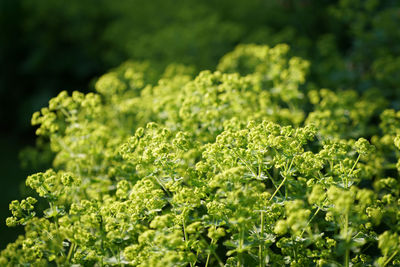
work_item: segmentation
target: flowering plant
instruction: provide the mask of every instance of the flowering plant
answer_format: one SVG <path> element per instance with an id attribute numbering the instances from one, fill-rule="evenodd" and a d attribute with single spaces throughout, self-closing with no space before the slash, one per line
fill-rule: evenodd
<path id="1" fill-rule="evenodd" d="M 25 225 L 25 233 L 0 253 L 0 266 L 279 266 L 386 266 L 400 264 L 399 205 L 398 161 L 400 144 L 400 113 L 386 108 L 386 101 L 372 89 L 361 95 L 354 91 L 308 90 L 305 83 L 309 63 L 301 58 L 288 56 L 288 45 L 267 46 L 241 45 L 221 59 L 216 71 L 203 71 L 196 75 L 192 68 L 177 64 L 171 65 L 161 74 L 145 63 L 127 63 L 99 78 L 96 84 L 96 93 L 61 93 L 49 102 L 49 106 L 34 114 L 32 119 L 40 138 L 47 139 L 55 155 L 52 169 L 29 176 L 25 183 L 35 191 L 35 195 L 9 204 L 12 216 L 7 219 L 8 226 Z"/>

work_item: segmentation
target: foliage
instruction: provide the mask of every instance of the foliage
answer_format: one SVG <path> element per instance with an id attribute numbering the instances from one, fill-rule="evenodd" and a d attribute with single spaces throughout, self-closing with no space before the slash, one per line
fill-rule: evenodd
<path id="1" fill-rule="evenodd" d="M 28 114 L 42 104 L 58 90 L 71 90 L 84 87 L 94 77 L 128 59 L 152 61 L 152 67 L 162 69 L 171 62 L 193 65 L 199 70 L 214 68 L 220 57 L 231 50 L 239 43 L 255 43 L 273 46 L 279 43 L 288 43 L 298 55 L 313 62 L 309 81 L 320 87 L 354 89 L 360 92 L 376 86 L 388 97 L 398 95 L 397 90 L 400 52 L 398 27 L 399 21 L 399 2 L 395 0 L 353 0 L 273 0 L 269 1 L 257 0 L 238 1 L 226 0 L 213 1 L 177 0 L 122 0 L 118 1 L 98 0 L 95 5 L 89 0 L 72 0 L 67 2 L 47 0 L 4 0 L 0 6 L 1 18 L 0 22 L 4 28 L 0 46 L 1 56 L 6 65 L 0 77 L 3 105 L 11 108 L 18 102 L 22 114 Z M 8 122 L 14 123 L 20 118 L 16 116 Z M 23 120 L 18 127 L 26 127 Z M 8 119 L 7 115 L 2 115 L 2 119 Z M 400 104 L 394 99 L 397 108 Z M 9 104 L 11 97 L 14 103 Z M 22 96 L 25 100 L 21 103 Z"/>
<path id="2" fill-rule="evenodd" d="M 8 226 L 24 225 L 26 233 L 0 253 L 1 266 L 228 266 L 384 266 L 400 264 L 399 219 L 400 113 L 388 108 L 388 102 L 373 89 L 364 92 L 315 89 L 305 85 L 310 63 L 302 58 L 290 56 L 288 45 L 267 46 L 241 45 L 222 58 L 215 71 L 203 71 L 197 74 L 193 67 L 173 63 L 162 72 L 148 63 L 128 62 L 99 78 L 95 86 L 97 93 L 62 92 L 31 118 L 40 138 L 47 139 L 55 156 L 52 169 L 29 176 L 25 183 L 37 193 L 20 201 L 15 200 L 10 205 L 12 216 L 7 219 Z"/>
<path id="3" fill-rule="evenodd" d="M 351 89 L 359 94 L 374 88 L 389 101 L 392 108 L 399 109 L 398 71 L 400 67 L 399 0 L 248 0 L 244 1 L 236 0 L 153 0 L 149 1 L 137 0 L 98 0 L 95 5 L 91 0 L 54 1 L 50 0 L 1 0 L 0 5 L 0 59 L 3 64 L 0 73 L 0 119 L 7 128 L 1 132 L 5 141 L 0 158 L 4 169 L 11 169 L 3 174 L 9 178 L 2 181 L 1 188 L 15 188 L 1 193 L 1 202 L 9 202 L 25 174 L 18 167 L 16 151 L 34 143 L 29 122 L 32 113 L 61 91 L 88 90 L 88 85 L 93 79 L 128 59 L 148 61 L 153 71 L 161 72 L 172 62 L 193 66 L 196 71 L 207 69 L 214 71 L 220 58 L 240 43 L 265 44 L 271 46 L 281 43 L 288 43 L 292 48 L 292 54 L 312 62 L 307 79 L 309 88 L 318 89 L 324 87 L 334 91 Z M 27 173 L 40 169 L 37 163 L 33 168 L 23 171 Z M 7 207 L 3 204 L 0 215 L 2 221 Z M 43 158 L 41 166 L 49 166 L 49 161 Z M 0 229 L 2 237 L 7 238 L 8 231 L 4 232 Z M 316 115 L 329 117 L 327 111 Z M 352 125 L 351 121 L 343 122 L 339 125 Z M 31 158 L 36 158 L 31 149 Z M 366 126 L 376 125 L 375 121 Z"/>

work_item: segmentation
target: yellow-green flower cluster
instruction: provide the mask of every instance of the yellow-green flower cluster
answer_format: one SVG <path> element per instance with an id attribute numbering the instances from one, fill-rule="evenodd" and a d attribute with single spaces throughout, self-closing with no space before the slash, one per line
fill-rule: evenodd
<path id="1" fill-rule="evenodd" d="M 279 266 L 389 266 L 399 263 L 400 200 L 397 168 L 400 127 L 398 114 L 392 110 L 382 111 L 386 104 L 371 91 L 360 96 L 352 91 L 335 92 L 325 89 L 308 91 L 304 86 L 309 62 L 289 55 L 287 44 L 274 47 L 242 45 L 222 59 L 215 72 L 203 71 L 196 75 L 192 68 L 175 64 L 167 68 L 164 73 L 155 72 L 148 63 L 128 63 L 99 78 L 95 86 L 97 93 L 84 94 L 75 92 L 70 96 L 64 92 L 50 101 L 49 107 L 33 115 L 33 123 L 38 126 L 37 134 L 48 139 L 55 156 L 52 169 L 29 176 L 25 183 L 34 190 L 34 197 L 10 203 L 11 216 L 7 220 L 8 226 L 25 225 L 25 233 L 0 253 L 0 266 Z M 38 208 L 33 207 L 39 198 Z M 380 118 L 380 123 L 370 124 Z"/>

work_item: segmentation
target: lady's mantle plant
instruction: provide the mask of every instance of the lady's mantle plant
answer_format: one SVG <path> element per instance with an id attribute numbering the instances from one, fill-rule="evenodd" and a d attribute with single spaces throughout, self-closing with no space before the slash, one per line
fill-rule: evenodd
<path id="1" fill-rule="evenodd" d="M 12 216 L 7 219 L 8 226 L 25 225 L 25 233 L 1 252 L 0 261 L 1 266 L 273 266 L 392 266 L 400 263 L 399 182 L 400 114 L 392 109 L 384 110 L 387 104 L 373 89 L 360 96 L 355 91 L 306 90 L 305 79 L 309 64 L 301 58 L 290 57 L 287 45 L 273 47 L 242 45 L 222 59 L 215 72 L 203 71 L 195 77 L 192 68 L 179 65 L 170 65 L 163 74 L 153 71 L 147 63 L 127 63 L 100 78 L 96 85 L 97 93 L 83 94 L 75 91 L 71 96 L 64 92 L 50 101 L 49 106 L 34 114 L 32 121 L 40 138 L 47 139 L 55 156 L 52 169 L 29 176 L 25 183 L 37 193 L 33 196 L 10 204 Z M 34 207 L 38 199 L 47 207 L 43 210 Z"/>

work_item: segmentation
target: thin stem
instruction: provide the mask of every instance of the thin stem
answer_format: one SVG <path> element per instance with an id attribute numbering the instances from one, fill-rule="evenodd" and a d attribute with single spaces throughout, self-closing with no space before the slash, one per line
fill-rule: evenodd
<path id="1" fill-rule="evenodd" d="M 199 253 L 199 251 L 197 251 L 196 254 L 196 258 L 193 263 L 194 266 L 196 266 L 197 261 Z"/>
<path id="2" fill-rule="evenodd" d="M 54 222 L 57 230 L 59 229 L 58 220 L 58 218 L 57 214 L 53 216 L 54 218 Z M 52 202 L 49 203 L 51 212 L 53 213 L 53 211 L 57 209 L 57 206 L 54 206 Z"/>
<path id="3" fill-rule="evenodd" d="M 122 267 L 123 266 L 121 262 L 121 252 L 119 247 L 117 247 L 117 254 L 118 256 L 117 261 L 118 265 L 120 265 Z"/>
<path id="4" fill-rule="evenodd" d="M 343 266 L 348 267 L 349 267 L 349 250 L 350 249 L 346 248 L 345 257 L 345 265 Z"/>
<path id="5" fill-rule="evenodd" d="M 286 171 L 290 170 L 292 168 L 294 160 L 294 157 L 292 157 L 290 164 Z"/>
<path id="6" fill-rule="evenodd" d="M 112 248 L 110 248 L 110 250 L 114 258 L 117 259 L 117 256 Z"/>
<path id="7" fill-rule="evenodd" d="M 220 258 L 219 257 L 215 252 L 215 251 L 211 249 L 211 245 L 210 246 L 210 250 L 212 254 L 217 260 L 218 263 L 220 267 L 224 267 L 224 265 Z M 208 244 L 208 242 L 204 239 L 205 238 L 201 236 L 202 241 L 206 244 Z M 210 244 L 215 244 L 213 239 L 211 242 L 212 243 Z M 210 256 L 206 257 L 209 258 L 209 257 Z"/>
<path id="8" fill-rule="evenodd" d="M 285 182 L 287 178 L 286 175 L 283 180 L 275 191 L 271 197 L 269 201 L 271 201 L 275 196 L 279 190 L 283 185 Z"/>
<path id="9" fill-rule="evenodd" d="M 296 246 L 294 247 L 293 248 L 293 252 L 295 260 L 296 263 L 298 259 L 297 258 L 297 246 Z M 293 245 L 294 244 L 294 240 L 295 242 L 293 234 L 291 238 L 292 240 Z"/>
<path id="10" fill-rule="evenodd" d="M 268 178 L 270 178 L 272 183 L 276 189 L 277 187 L 275 181 L 268 171 L 267 169 L 265 173 L 267 174 Z M 280 192 L 279 193 L 282 197 L 282 193 Z"/>
<path id="11" fill-rule="evenodd" d="M 219 257 L 215 252 L 216 251 L 212 251 L 212 253 L 217 260 L 220 267 L 224 267 L 224 265 L 220 258 Z"/>
<path id="12" fill-rule="evenodd" d="M 361 156 L 361 154 L 359 154 L 353 166 L 352 167 L 352 168 L 349 172 L 346 178 L 346 183 L 345 188 L 348 188 L 348 179 L 350 175 L 351 175 L 359 161 Z"/>
<path id="13" fill-rule="evenodd" d="M 384 262 L 383 267 L 390 263 L 391 260 L 397 255 L 398 251 L 397 249 L 389 258 L 387 258 L 389 259 Z"/>
<path id="14" fill-rule="evenodd" d="M 290 171 L 292 167 L 294 161 L 294 157 L 292 157 L 290 164 L 287 164 L 285 170 L 285 179 L 286 179 L 288 171 Z M 288 194 L 288 189 L 289 188 L 285 187 L 285 199 L 287 198 Z"/>
<path id="15" fill-rule="evenodd" d="M 183 216 L 182 224 L 183 226 L 183 230 L 185 242 L 187 245 L 188 241 L 188 237 L 185 229 L 186 228 L 185 223 L 185 221 L 184 216 Z M 189 262 L 191 267 L 193 267 L 193 266 L 192 262 Z M 184 215 L 186 210 L 185 211 L 184 209 L 183 214 Z"/>
<path id="16" fill-rule="evenodd" d="M 234 150 L 232 150 L 242 163 L 245 164 L 245 165 L 248 169 L 254 176 L 255 177 L 257 177 L 257 175 L 254 171 L 248 164 L 245 160 L 242 159 L 238 153 Z"/>
<path id="17" fill-rule="evenodd" d="M 208 267 L 210 256 L 210 251 L 207 256 L 207 258 L 206 262 L 205 267 Z"/>
<path id="18" fill-rule="evenodd" d="M 244 241 L 244 231 L 241 227 L 240 235 L 240 239 L 239 244 L 240 254 L 239 254 L 237 266 L 239 267 L 243 266 L 243 257 L 242 252 Z"/>
<path id="19" fill-rule="evenodd" d="M 349 267 L 349 255 L 350 251 L 348 247 L 349 240 L 348 235 L 349 237 L 348 232 L 348 212 L 345 216 L 345 228 L 344 230 L 346 234 L 346 245 L 345 258 L 345 262 L 344 266 L 347 267 Z"/>
<path id="20" fill-rule="evenodd" d="M 321 208 L 319 206 L 318 208 L 310 219 L 307 223 L 305 228 L 303 230 L 300 235 L 300 237 L 302 237 L 306 229 L 314 218 L 318 213 L 319 212 Z"/>
<path id="21" fill-rule="evenodd" d="M 351 174 L 354 170 L 359 161 L 361 157 L 361 154 L 359 154 L 353 166 L 348 175 L 352 175 Z"/>
<path id="22" fill-rule="evenodd" d="M 153 176 L 156 181 L 162 188 L 169 198 L 170 197 L 171 197 L 170 193 L 169 192 L 165 187 L 163 183 L 154 175 Z"/>
<path id="23" fill-rule="evenodd" d="M 261 237 L 261 242 L 259 246 L 259 267 L 263 267 L 264 258 L 263 255 L 264 231 L 264 214 L 262 210 L 261 213 L 261 229 L 260 233 Z"/>
<path id="24" fill-rule="evenodd" d="M 208 251 L 206 263 L 205 267 L 208 267 L 210 256 L 211 254 L 211 248 L 213 244 L 214 240 L 211 240 L 211 242 L 209 248 L 210 250 Z M 204 242 L 207 242 L 204 240 L 203 238 Z"/>
<path id="25" fill-rule="evenodd" d="M 67 256 L 67 262 L 71 263 L 69 262 L 71 262 L 71 258 L 74 250 L 75 250 L 76 244 L 74 243 L 72 243 Z"/>

